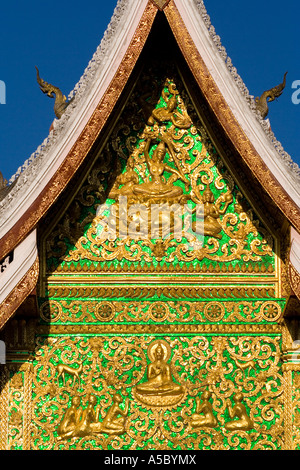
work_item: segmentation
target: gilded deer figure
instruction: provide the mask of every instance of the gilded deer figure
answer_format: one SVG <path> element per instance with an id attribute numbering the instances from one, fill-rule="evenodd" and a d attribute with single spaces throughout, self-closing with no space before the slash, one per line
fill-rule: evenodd
<path id="1" fill-rule="evenodd" d="M 80 380 L 79 375 L 82 371 L 83 367 L 82 363 L 81 363 L 78 368 L 75 368 L 65 364 L 59 364 L 57 367 L 58 374 L 57 377 L 57 382 L 59 381 L 59 377 L 62 377 L 63 381 L 64 386 L 65 384 L 65 375 L 66 373 L 72 376 L 73 378 L 72 386 L 73 386 L 76 379 L 76 377 L 80 383 Z"/>

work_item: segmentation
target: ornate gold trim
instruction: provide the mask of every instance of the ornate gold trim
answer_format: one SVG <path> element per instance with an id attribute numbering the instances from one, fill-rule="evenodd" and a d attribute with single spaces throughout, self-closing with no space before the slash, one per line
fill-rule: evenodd
<path id="1" fill-rule="evenodd" d="M 7 321 L 10 319 L 17 309 L 28 296 L 33 291 L 36 286 L 38 280 L 39 272 L 39 262 L 38 257 L 31 267 L 18 284 L 6 298 L 2 303 L 0 307 L 1 311 L 0 316 L 0 329 L 2 329 Z"/>
<path id="2" fill-rule="evenodd" d="M 267 166 L 263 161 L 240 126 L 210 74 L 192 39 L 178 10 L 173 0 L 170 1 L 164 10 L 167 19 L 175 37 L 177 42 L 194 77 L 217 119 L 228 137 L 247 165 L 271 198 L 297 230 L 300 231 L 300 212 L 298 207 L 278 182 Z"/>
<path id="3" fill-rule="evenodd" d="M 49 286 L 49 294 L 51 298 L 60 297 L 79 297 L 112 298 L 116 299 L 120 297 L 137 299 L 144 298 L 142 299 L 150 298 L 155 295 L 159 297 L 164 297 L 172 299 L 184 298 L 189 299 L 207 298 L 222 299 L 228 298 L 230 299 L 243 298 L 250 299 L 275 297 L 275 290 L 273 286 L 247 286 L 243 285 L 227 286 L 222 285 L 200 286 L 191 284 L 186 286 L 178 285 L 164 285 L 156 284 L 151 286 L 147 285 L 129 285 L 124 282 L 124 285 L 114 284 L 106 284 L 105 286 L 89 285 L 83 285 L 73 286 L 63 285 Z"/>
<path id="4" fill-rule="evenodd" d="M 1 240 L 0 249 L 0 259 L 4 258 L 8 252 L 12 250 L 33 228 L 47 211 L 62 192 L 84 160 L 92 147 L 103 128 L 123 90 L 141 53 L 158 10 L 150 0 L 146 7 L 136 31 L 130 43 L 122 61 L 111 83 L 87 124 L 62 164 L 58 169 L 53 177 L 31 206 Z"/>
<path id="5" fill-rule="evenodd" d="M 118 335 L 123 334 L 134 335 L 147 334 L 151 335 L 190 334 L 194 335 L 203 334 L 245 334 L 249 335 L 276 334 L 281 335 L 281 327 L 277 324 L 260 325 L 254 324 L 231 324 L 227 325 L 209 324 L 187 325 L 183 324 L 149 325 L 144 324 L 134 325 L 125 324 L 117 325 L 104 323 L 96 325 L 92 324 L 81 325 L 43 325 L 38 327 L 37 334 L 44 335 L 58 334 L 75 335 L 85 334 L 100 335 Z"/>

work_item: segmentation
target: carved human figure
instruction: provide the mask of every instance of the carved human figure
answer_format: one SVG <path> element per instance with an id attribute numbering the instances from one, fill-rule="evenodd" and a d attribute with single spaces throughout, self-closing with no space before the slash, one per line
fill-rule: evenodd
<path id="1" fill-rule="evenodd" d="M 191 420 L 191 427 L 208 427 L 213 428 L 217 426 L 217 421 L 213 413 L 212 405 L 209 401 L 212 395 L 209 391 L 204 391 L 202 395 L 202 403 L 200 402 L 200 398 L 196 396 L 196 412 L 192 415 Z"/>
<path id="2" fill-rule="evenodd" d="M 167 351 L 158 340 L 158 342 L 153 343 L 152 350 L 150 348 L 150 353 L 152 360 L 147 369 L 147 381 L 136 386 L 136 390 L 139 395 L 146 397 L 154 396 L 160 399 L 158 404 L 168 403 L 168 398 L 181 396 L 184 391 L 183 387 L 173 381 L 170 365 L 167 362 Z M 162 399 L 166 397 L 166 401 Z"/>
<path id="3" fill-rule="evenodd" d="M 91 433 L 91 424 L 95 422 L 97 419 L 96 415 L 95 406 L 97 401 L 96 396 L 92 395 L 89 397 L 88 406 L 83 410 L 82 415 L 80 420 L 76 425 L 73 434 L 74 435 L 81 437 L 85 436 Z"/>
<path id="4" fill-rule="evenodd" d="M 163 176 L 164 172 L 167 171 L 174 174 L 186 183 L 188 183 L 184 176 L 177 170 L 164 163 L 164 159 L 166 154 L 166 146 L 164 141 L 160 141 L 154 151 L 152 157 L 150 157 L 149 152 L 151 138 L 148 138 L 145 145 L 144 154 L 150 175 L 151 181 L 140 184 L 133 187 L 133 194 L 157 198 L 163 197 L 168 198 L 174 198 L 182 195 L 183 191 L 181 187 L 166 182 Z"/>
<path id="5" fill-rule="evenodd" d="M 202 197 L 204 213 L 204 235 L 211 236 L 219 239 L 223 238 L 221 234 L 222 227 L 219 221 L 220 216 L 224 214 L 228 206 L 232 200 L 232 196 L 229 192 L 220 196 L 217 203 L 215 201 L 215 197 L 208 184 L 203 193 Z M 196 232 L 196 224 L 192 223 L 193 229 Z M 224 206 L 221 210 L 220 204 L 224 203 Z"/>
<path id="6" fill-rule="evenodd" d="M 242 404 L 243 397 L 243 393 L 236 393 L 233 399 L 235 404 L 232 408 L 230 400 L 227 404 L 229 413 L 231 420 L 225 424 L 225 428 L 230 431 L 235 430 L 251 430 L 254 426 L 253 422 L 248 415 L 245 405 Z"/>
<path id="7" fill-rule="evenodd" d="M 125 401 L 125 405 L 124 410 L 119 406 L 122 402 L 122 397 L 116 393 L 113 397 L 113 405 L 109 409 L 105 417 L 101 423 L 93 423 L 91 426 L 92 431 L 97 432 L 105 433 L 111 435 L 115 434 L 120 435 L 125 433 L 125 429 L 126 419 L 128 415 L 129 405 L 128 399 Z"/>
<path id="8" fill-rule="evenodd" d="M 60 438 L 67 438 L 72 436 L 74 431 L 76 427 L 80 421 L 81 415 L 82 413 L 80 407 L 79 409 L 80 403 L 80 397 L 76 396 L 72 398 L 71 406 L 67 410 L 62 420 L 57 429 L 57 432 Z"/>
<path id="9" fill-rule="evenodd" d="M 134 170 L 134 162 L 133 158 L 129 158 L 127 162 L 126 171 L 122 174 L 118 175 L 114 184 L 108 196 L 109 197 L 114 199 L 120 196 L 131 196 L 133 191 L 133 187 L 139 183 L 139 179 L 138 175 Z M 120 185 L 124 185 L 120 188 L 119 187 Z"/>

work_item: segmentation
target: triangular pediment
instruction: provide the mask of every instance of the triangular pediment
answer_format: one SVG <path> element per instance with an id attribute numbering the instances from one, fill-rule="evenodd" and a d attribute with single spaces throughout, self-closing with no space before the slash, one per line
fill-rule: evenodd
<path id="1" fill-rule="evenodd" d="M 236 277 L 267 276 L 275 280 L 277 268 L 276 240 L 258 213 L 248 197 L 244 179 L 239 177 L 239 161 L 235 161 L 236 167 L 235 173 L 227 164 L 225 156 L 228 152 L 213 141 L 206 123 L 205 102 L 203 97 L 199 109 L 193 100 L 193 86 L 189 87 L 185 77 L 184 64 L 162 17 L 156 28 L 164 26 L 164 47 L 159 53 L 157 47 L 162 36 L 153 34 L 132 78 L 132 87 L 124 97 L 118 112 L 108 128 L 105 143 L 98 147 L 96 162 L 90 169 L 66 214 L 51 235 L 48 244 L 48 272 L 86 272 L 134 273 L 202 273 L 206 276 L 231 274 Z"/>

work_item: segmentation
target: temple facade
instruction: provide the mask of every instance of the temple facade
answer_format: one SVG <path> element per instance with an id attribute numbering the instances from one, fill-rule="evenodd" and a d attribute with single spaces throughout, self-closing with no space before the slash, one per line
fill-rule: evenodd
<path id="1" fill-rule="evenodd" d="M 100 450 L 197 450 L 208 449 L 285 450 L 300 449 L 300 171 L 276 139 L 261 106 L 268 106 L 267 95 L 256 101 L 249 93 L 214 31 L 202 0 L 119 0 L 107 31 L 83 75 L 65 103 L 59 103 L 60 114 L 54 120 L 47 138 L 0 193 L 0 336 L 3 354 L 0 358 L 0 449 L 25 450 L 95 449 Z M 269 92 L 283 92 L 284 84 Z M 38 77 L 41 88 L 49 85 Z"/>

